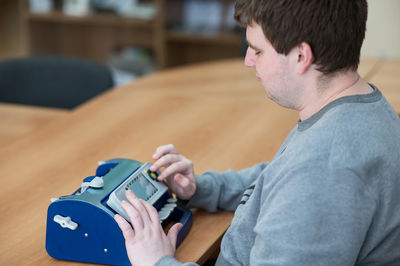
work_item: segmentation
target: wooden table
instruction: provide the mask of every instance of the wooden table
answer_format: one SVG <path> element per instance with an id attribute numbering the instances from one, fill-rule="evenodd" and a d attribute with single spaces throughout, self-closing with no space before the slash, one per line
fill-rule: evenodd
<path id="1" fill-rule="evenodd" d="M 62 109 L 40 107 L 16 104 L 0 103 L 0 119 L 1 123 L 0 130 L 0 149 L 5 146 L 27 136 L 35 131 L 47 126 L 51 122 L 61 118 L 69 111 Z"/>
<path id="2" fill-rule="evenodd" d="M 0 148 L 0 186 L 2 190 L 0 208 L 0 265 L 28 265 L 79 264 L 69 262 L 57 261 L 48 256 L 45 250 L 45 233 L 46 213 L 50 198 L 70 194 L 79 187 L 83 178 L 93 173 L 98 161 L 113 158 L 131 158 L 141 161 L 151 161 L 151 155 L 159 144 L 174 143 L 180 151 L 194 162 L 196 172 L 200 173 L 208 169 L 224 170 L 228 168 L 239 169 L 250 166 L 258 162 L 270 160 L 297 121 L 297 113 L 280 107 L 267 99 L 263 88 L 256 80 L 253 70 L 245 68 L 239 59 L 219 62 L 181 68 L 158 73 L 104 94 L 58 119 L 54 120 L 45 127 L 34 131 Z M 195 261 L 202 264 L 216 248 L 223 234 L 229 225 L 233 214 L 229 212 L 211 214 L 194 209 L 194 224 L 190 233 L 177 250 L 176 257 L 182 261 Z M 368 74 L 372 77 L 377 60 L 370 60 L 359 69 L 363 76 Z M 0 124 L 0 133 L 5 129 L 5 124 Z"/>

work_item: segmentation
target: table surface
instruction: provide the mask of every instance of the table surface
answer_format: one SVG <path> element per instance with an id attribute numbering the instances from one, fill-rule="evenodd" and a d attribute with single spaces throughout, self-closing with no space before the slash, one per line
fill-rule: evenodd
<path id="1" fill-rule="evenodd" d="M 65 115 L 69 113 L 67 110 L 52 108 L 48 108 L 24 105 L 4 103 L 0 103 L 0 119 L 1 123 L 0 128 L 0 149 L 6 145 L 11 144 L 17 140 L 27 136 L 35 131 L 44 127 L 52 121 L 62 118 Z"/>
<path id="2" fill-rule="evenodd" d="M 92 174 L 96 167 L 97 161 L 112 158 L 132 158 L 143 162 L 150 161 L 155 148 L 161 144 L 174 143 L 180 151 L 194 162 L 196 174 L 209 169 L 221 170 L 245 168 L 261 161 L 270 160 L 299 118 L 296 112 L 282 108 L 267 99 L 263 88 L 256 80 L 253 70 L 245 68 L 240 60 L 236 59 L 174 69 L 154 74 L 103 94 L 73 111 L 42 110 L 0 104 L 0 137 L 10 135 L 0 145 L 0 185 L 3 189 L 0 206 L 1 217 L 0 222 L 0 265 L 47 265 L 73 263 L 53 260 L 45 251 L 45 235 L 46 213 L 50 198 L 70 194 L 79 187 L 83 178 Z M 202 262 L 215 251 L 223 234 L 229 225 L 233 215 L 230 211 L 213 214 L 194 209 L 194 224 L 189 234 L 178 249 L 176 255 L 179 260 Z M 361 76 L 377 85 L 395 106 L 400 111 L 400 98 L 397 88 L 400 83 L 399 62 L 370 59 L 362 61 L 359 71 Z M 25 112 L 26 120 L 20 119 L 22 126 L 27 122 L 29 130 L 14 128 L 14 134 L 8 125 Z"/>

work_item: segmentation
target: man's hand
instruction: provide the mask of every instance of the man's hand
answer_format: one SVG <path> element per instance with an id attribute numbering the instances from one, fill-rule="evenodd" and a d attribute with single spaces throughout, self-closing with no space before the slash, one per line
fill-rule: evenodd
<path id="1" fill-rule="evenodd" d="M 172 192 L 176 194 L 180 199 L 187 200 L 191 198 L 194 194 L 196 190 L 196 184 L 194 171 L 192 162 L 185 157 L 179 154 L 178 150 L 171 144 L 157 147 L 157 149 L 153 156 L 153 160 L 157 160 L 150 168 L 151 171 L 156 171 L 161 168 L 164 167 L 163 171 L 158 178 L 159 181 L 167 180 L 167 183 Z"/>
<path id="2" fill-rule="evenodd" d="M 129 202 L 125 201 L 121 201 L 121 205 L 131 220 L 132 226 L 121 216 L 117 214 L 114 218 L 118 224 L 124 236 L 126 245 L 127 253 L 131 263 L 135 266 L 154 265 L 158 260 L 167 255 L 174 256 L 176 248 L 176 242 L 177 236 L 182 224 L 178 223 L 172 226 L 168 233 L 168 236 L 165 234 L 161 225 L 157 211 L 152 205 L 145 201 L 137 198 L 131 190 L 127 190 L 126 195 Z"/>

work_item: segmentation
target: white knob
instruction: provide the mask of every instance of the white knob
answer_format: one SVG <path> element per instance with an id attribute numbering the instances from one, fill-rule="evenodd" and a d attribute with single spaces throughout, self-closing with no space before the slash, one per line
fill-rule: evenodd
<path id="1" fill-rule="evenodd" d="M 71 230 L 76 230 L 78 228 L 78 224 L 73 221 L 72 220 L 70 217 L 64 217 L 60 215 L 55 215 L 53 219 L 56 223 L 60 224 L 61 227 L 70 229 Z"/>

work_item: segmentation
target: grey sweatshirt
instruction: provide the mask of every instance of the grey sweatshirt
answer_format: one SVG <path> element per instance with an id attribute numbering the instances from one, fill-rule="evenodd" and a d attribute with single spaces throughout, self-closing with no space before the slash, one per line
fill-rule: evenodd
<path id="1" fill-rule="evenodd" d="M 400 265 L 400 119 L 378 89 L 370 94 L 344 97 L 333 101 L 309 119 L 298 123 L 271 162 L 259 164 L 251 168 L 236 172 L 231 170 L 221 173 L 209 171 L 197 177 L 197 192 L 188 204 L 192 207 L 197 207 L 213 212 L 220 209 L 235 210 L 234 218 L 221 243 L 221 251 L 216 265 L 310 265 Z M 172 257 L 166 256 L 158 261 L 156 265 L 182 265 Z"/>

